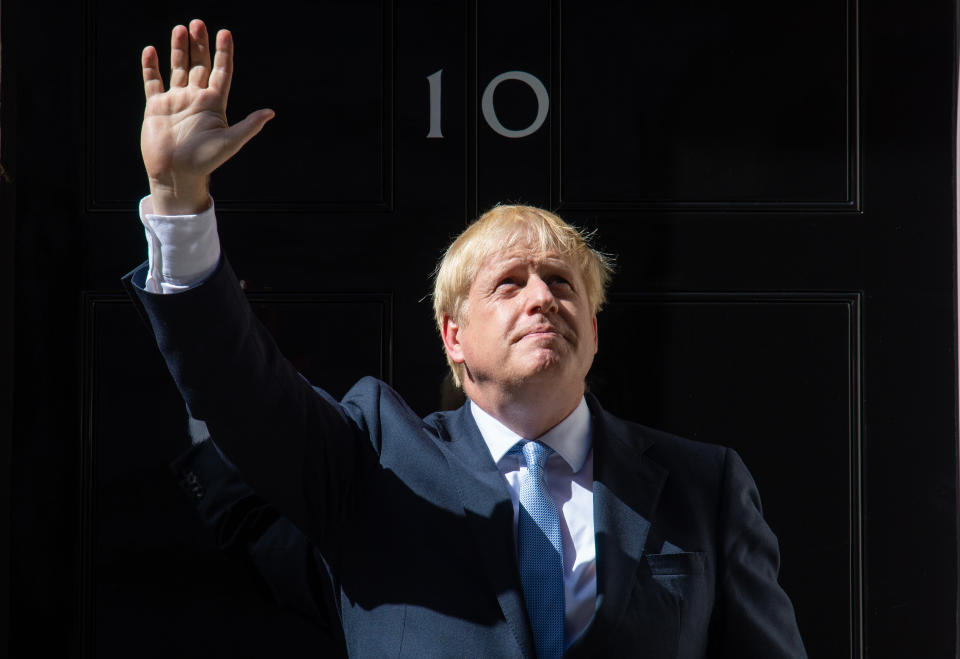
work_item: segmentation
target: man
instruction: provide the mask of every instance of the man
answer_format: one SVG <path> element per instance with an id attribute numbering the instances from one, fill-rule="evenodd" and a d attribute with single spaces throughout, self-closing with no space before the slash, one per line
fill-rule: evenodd
<path id="1" fill-rule="evenodd" d="M 598 344 L 596 313 L 602 304 L 610 267 L 577 231 L 549 212 L 527 207 L 495 207 L 452 243 L 438 270 L 434 296 L 436 318 L 449 362 L 470 401 L 458 410 L 418 418 L 385 383 L 365 377 L 339 402 L 312 389 L 281 356 L 268 333 L 254 320 L 229 265 L 220 253 L 207 182 L 209 175 L 261 129 L 274 113 L 264 109 L 229 127 L 224 114 L 232 69 L 232 37 L 220 30 L 212 67 L 205 25 L 197 20 L 173 30 L 171 88 L 164 92 L 156 51 L 148 46 L 142 58 L 147 103 L 141 145 L 152 193 L 140 206 L 148 238 L 149 266 L 132 272 L 133 294 L 151 323 L 165 359 L 193 415 L 206 421 L 221 447 L 256 492 L 271 502 L 317 545 L 340 587 L 339 607 L 348 653 L 361 656 L 581 656 L 635 654 L 646 657 L 805 657 L 791 604 L 777 582 L 777 541 L 761 516 L 755 484 L 732 450 L 684 440 L 612 417 L 583 389 Z"/>

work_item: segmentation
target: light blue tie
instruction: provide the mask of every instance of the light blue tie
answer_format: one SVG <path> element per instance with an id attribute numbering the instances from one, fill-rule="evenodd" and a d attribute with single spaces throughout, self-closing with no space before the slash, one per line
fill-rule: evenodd
<path id="1" fill-rule="evenodd" d="M 523 455 L 527 466 L 527 473 L 521 475 L 519 493 L 518 542 L 518 561 L 525 603 L 532 626 L 537 657 L 541 659 L 561 657 L 564 646 L 564 602 L 561 534 L 557 508 L 546 486 L 543 469 L 546 459 L 553 451 L 544 444 L 529 441 L 518 445 L 512 450 Z"/>

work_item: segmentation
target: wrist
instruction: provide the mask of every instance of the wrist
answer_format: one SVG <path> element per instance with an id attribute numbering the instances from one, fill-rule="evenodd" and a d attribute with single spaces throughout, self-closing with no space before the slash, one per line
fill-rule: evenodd
<path id="1" fill-rule="evenodd" d="M 153 213 L 159 215 L 189 215 L 198 214 L 208 209 L 210 204 L 208 177 L 190 180 L 181 180 L 163 181 L 150 177 L 149 183 Z"/>

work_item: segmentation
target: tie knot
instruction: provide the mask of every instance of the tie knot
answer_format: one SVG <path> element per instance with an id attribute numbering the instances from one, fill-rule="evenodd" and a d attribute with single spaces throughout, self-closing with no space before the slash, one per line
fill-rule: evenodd
<path id="1" fill-rule="evenodd" d="M 546 459 L 550 455 L 554 452 L 552 449 L 544 444 L 534 441 L 520 442 L 517 446 L 518 450 L 524 457 L 528 469 L 533 470 L 542 469 Z"/>

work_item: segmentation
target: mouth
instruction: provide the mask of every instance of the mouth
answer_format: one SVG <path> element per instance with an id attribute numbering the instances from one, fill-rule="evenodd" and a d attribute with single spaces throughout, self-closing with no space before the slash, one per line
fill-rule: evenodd
<path id="1" fill-rule="evenodd" d="M 558 337 L 562 337 L 562 335 L 554 326 L 538 326 L 525 332 L 520 336 L 520 340 L 531 338 Z"/>

